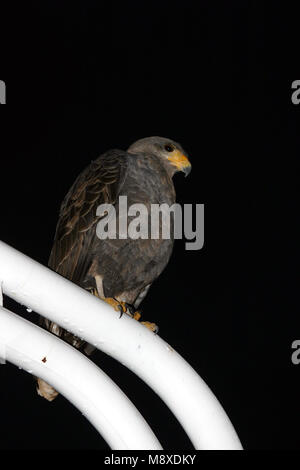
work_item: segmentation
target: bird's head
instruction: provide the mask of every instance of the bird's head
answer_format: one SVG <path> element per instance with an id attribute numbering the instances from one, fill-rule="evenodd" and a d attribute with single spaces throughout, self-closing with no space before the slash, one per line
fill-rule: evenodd
<path id="1" fill-rule="evenodd" d="M 191 171 L 191 166 L 187 154 L 179 144 L 170 139 L 156 136 L 144 138 L 137 141 L 128 148 L 128 152 L 134 154 L 144 153 L 145 154 L 155 155 L 162 160 L 169 174 L 173 176 L 175 172 L 183 171 L 186 177 Z"/>

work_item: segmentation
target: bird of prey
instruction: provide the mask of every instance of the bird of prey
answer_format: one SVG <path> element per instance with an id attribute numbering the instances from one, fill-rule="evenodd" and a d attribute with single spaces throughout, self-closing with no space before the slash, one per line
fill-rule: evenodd
<path id="1" fill-rule="evenodd" d="M 153 204 L 174 204 L 176 197 L 172 177 L 176 172 L 183 171 L 187 176 L 192 168 L 187 155 L 179 143 L 167 138 L 157 137 L 149 137 L 138 140 L 125 151 L 116 149 L 107 151 L 90 164 L 77 178 L 67 194 L 61 206 L 54 242 L 49 261 L 49 267 L 58 273 L 112 305 L 117 310 L 130 314 L 139 321 L 140 315 L 136 310 L 151 286 L 167 265 L 173 249 L 173 235 L 167 240 L 160 235 L 157 239 L 118 238 L 118 223 L 116 224 L 117 232 L 115 239 L 98 239 L 96 228 L 99 218 L 97 208 L 104 203 L 113 204 L 118 218 L 119 196 L 127 196 L 128 207 L 132 204 L 140 203 L 149 208 Z M 92 352 L 91 346 L 51 321 L 41 318 L 40 324 L 53 333 L 88 354 Z M 42 380 L 38 379 L 38 394 L 51 401 L 57 396 L 57 392 Z M 148 322 L 141 322 L 154 330 L 155 325 Z"/>

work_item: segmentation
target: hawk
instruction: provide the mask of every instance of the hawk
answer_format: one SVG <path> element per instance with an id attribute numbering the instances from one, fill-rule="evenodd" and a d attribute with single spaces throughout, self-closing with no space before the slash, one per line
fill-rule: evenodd
<path id="1" fill-rule="evenodd" d="M 52 250 L 49 261 L 50 268 L 108 303 L 117 310 L 129 314 L 139 321 L 140 315 L 137 309 L 147 293 L 151 285 L 158 277 L 167 265 L 173 249 L 174 234 L 168 239 L 162 237 L 159 231 L 159 238 L 135 239 L 118 237 L 118 222 L 116 226 L 116 237 L 104 239 L 98 238 L 96 228 L 101 216 L 97 215 L 97 208 L 103 203 L 112 204 L 116 211 L 116 217 L 119 218 L 119 196 L 126 196 L 128 207 L 133 204 L 143 204 L 148 208 L 153 204 L 166 204 L 170 206 L 175 203 L 176 197 L 172 176 L 180 170 L 187 176 L 192 168 L 187 155 L 179 143 L 167 138 L 157 137 L 148 137 L 136 141 L 126 151 L 115 149 L 107 151 L 90 164 L 77 178 L 62 202 Z M 90 355 L 93 347 L 49 320 L 41 318 L 40 324 L 75 347 Z M 51 401 L 57 396 L 57 392 L 42 380 L 38 379 L 38 394 Z M 141 322 L 155 332 L 156 325 L 148 322 Z"/>

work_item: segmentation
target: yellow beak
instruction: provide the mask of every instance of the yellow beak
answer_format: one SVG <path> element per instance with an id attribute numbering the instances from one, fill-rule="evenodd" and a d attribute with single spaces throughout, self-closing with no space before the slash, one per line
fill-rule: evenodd
<path id="1" fill-rule="evenodd" d="M 191 164 L 188 159 L 183 153 L 178 150 L 174 150 L 167 158 L 172 164 L 172 165 L 176 167 L 178 171 L 183 171 L 185 174 L 186 177 L 190 172 L 191 170 Z"/>

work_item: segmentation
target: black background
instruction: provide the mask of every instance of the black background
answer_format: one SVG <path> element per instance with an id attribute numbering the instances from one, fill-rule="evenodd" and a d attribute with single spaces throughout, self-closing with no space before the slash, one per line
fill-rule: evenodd
<path id="1" fill-rule="evenodd" d="M 299 132 L 300 108 L 291 103 L 291 83 L 299 78 L 299 20 L 293 3 L 252 1 L 201 2 L 181 1 L 115 2 L 87 1 L 69 3 L 53 0 L 45 2 L 21 2 L 2 14 L 0 76 L 7 83 L 7 105 L 1 107 L 1 151 L 1 239 L 40 262 L 47 265 L 61 201 L 77 175 L 92 160 L 109 148 L 125 148 L 139 138 L 151 135 L 168 136 L 180 142 L 191 156 L 193 170 L 187 180 L 179 174 L 175 178 L 178 203 L 205 203 L 205 247 L 199 251 L 185 251 L 183 241 L 178 241 L 169 265 L 152 288 L 143 305 L 143 317 L 159 324 L 161 336 L 184 356 L 206 381 L 224 406 L 246 449 L 299 449 L 299 382 L 300 367 L 291 363 L 291 343 L 300 337 L 298 298 L 299 284 L 296 280 L 297 256 L 298 183 L 293 161 L 299 158 Z M 50 405 L 35 394 L 33 378 L 12 365 L 0 366 L 1 385 L 0 390 L 1 416 L 0 449 L 103 449 L 107 446 L 94 429 L 76 409 L 61 396 Z M 143 413 L 166 449 L 191 449 L 191 443 L 163 403 L 134 375 L 98 351 L 93 358 L 120 386 Z M 37 316 L 5 298 L 5 305 L 25 317 L 37 321 Z"/>

